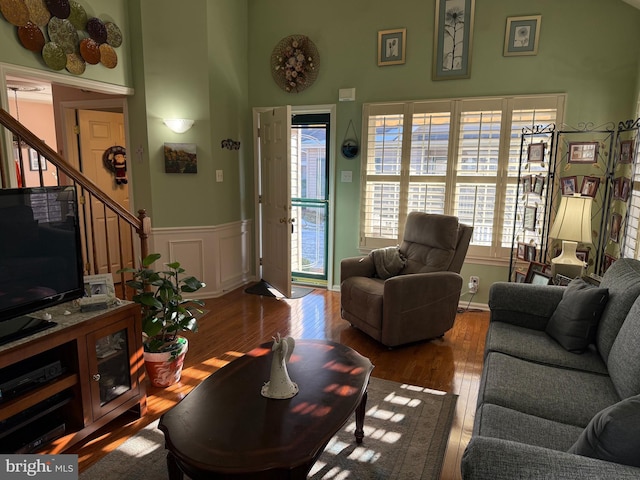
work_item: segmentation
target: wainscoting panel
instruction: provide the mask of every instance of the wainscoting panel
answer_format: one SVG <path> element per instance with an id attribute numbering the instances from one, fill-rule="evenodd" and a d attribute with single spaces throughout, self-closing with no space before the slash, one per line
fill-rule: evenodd
<path id="1" fill-rule="evenodd" d="M 203 227 L 156 228 L 151 231 L 149 252 L 156 252 L 162 255 L 155 268 L 160 269 L 164 263 L 179 261 L 187 274 L 195 276 L 206 283 L 206 287 L 198 292 L 197 298 L 208 298 L 217 297 L 255 279 L 255 275 L 251 272 L 253 247 L 251 242 L 252 220 L 247 220 L 217 226 Z"/>

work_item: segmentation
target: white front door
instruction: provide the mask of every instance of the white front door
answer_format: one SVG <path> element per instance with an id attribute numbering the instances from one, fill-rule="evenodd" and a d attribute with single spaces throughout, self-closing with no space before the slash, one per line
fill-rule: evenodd
<path id="1" fill-rule="evenodd" d="M 260 113 L 260 150 L 261 206 L 262 278 L 286 297 L 291 297 L 291 237 L 292 221 L 290 183 L 290 158 L 291 142 L 290 138 L 291 122 L 291 107 L 287 106 Z"/>

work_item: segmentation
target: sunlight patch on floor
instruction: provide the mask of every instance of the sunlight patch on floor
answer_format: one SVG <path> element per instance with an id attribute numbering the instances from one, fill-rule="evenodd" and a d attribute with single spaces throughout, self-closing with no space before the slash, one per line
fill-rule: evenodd
<path id="1" fill-rule="evenodd" d="M 385 397 L 384 401 L 391 403 L 405 406 L 410 407 L 417 407 L 422 403 L 421 400 L 414 398 L 410 398 L 405 396 L 399 395 L 393 392 Z"/>

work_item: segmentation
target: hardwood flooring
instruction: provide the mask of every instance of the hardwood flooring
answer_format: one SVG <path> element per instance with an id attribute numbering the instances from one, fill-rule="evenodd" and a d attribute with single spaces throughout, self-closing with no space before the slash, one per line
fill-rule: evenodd
<path id="1" fill-rule="evenodd" d="M 458 314 L 454 327 L 442 339 L 405 346 L 390 350 L 376 342 L 340 318 L 340 293 L 318 289 L 300 299 L 284 300 L 247 294 L 242 287 L 218 298 L 207 300 L 205 308 L 210 311 L 199 321 L 199 333 L 188 335 L 190 343 L 181 382 L 166 389 L 147 387 L 148 401 L 148 413 L 143 419 L 133 419 L 125 414 L 69 453 L 79 454 L 79 469 L 83 471 L 178 402 L 195 386 L 214 371 L 279 333 L 297 338 L 315 338 L 332 340 L 348 345 L 369 358 L 375 366 L 373 376 L 398 382 L 402 382 L 453 393 L 459 396 L 441 477 L 447 480 L 460 478 L 460 459 L 471 434 L 482 363 L 484 344 L 489 316 L 487 312 L 467 312 Z"/>

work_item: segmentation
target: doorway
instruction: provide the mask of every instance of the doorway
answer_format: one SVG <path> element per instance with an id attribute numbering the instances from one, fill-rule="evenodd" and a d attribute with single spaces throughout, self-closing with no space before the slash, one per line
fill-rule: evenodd
<path id="1" fill-rule="evenodd" d="M 294 219 L 291 243 L 291 274 L 294 283 L 311 284 L 321 286 L 327 286 L 328 234 L 327 224 L 329 200 L 329 160 L 330 116 L 327 112 L 317 114 L 293 114 L 291 124 L 291 195 L 292 215 Z"/>

